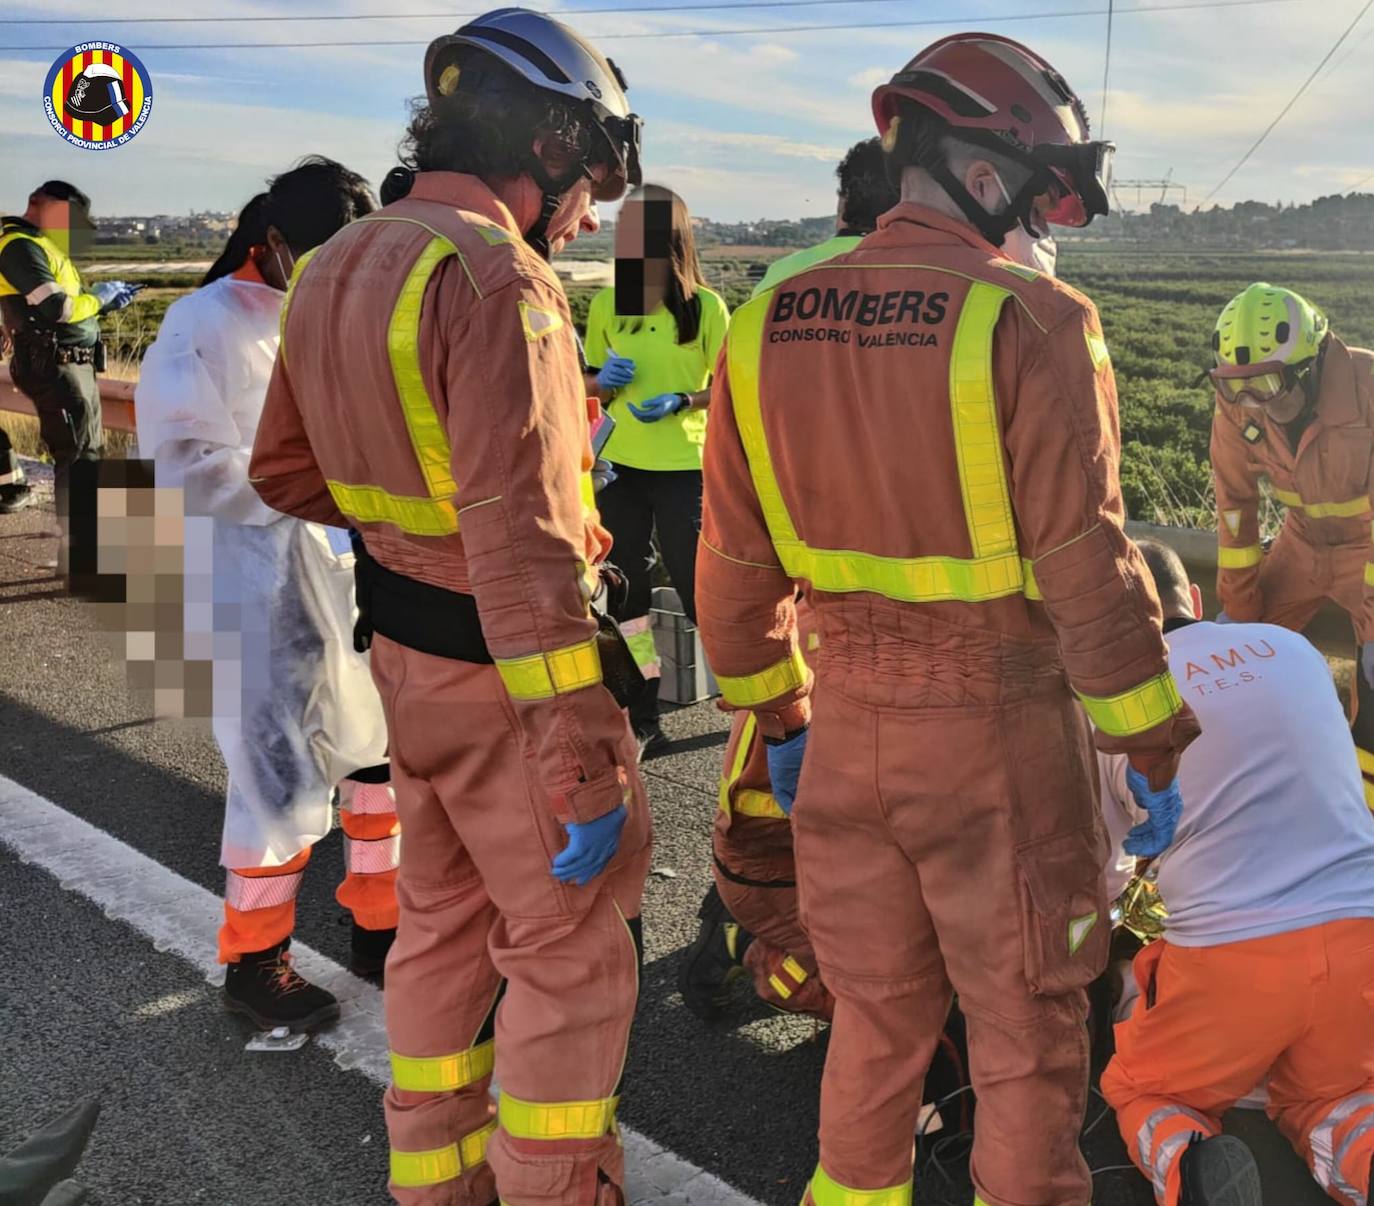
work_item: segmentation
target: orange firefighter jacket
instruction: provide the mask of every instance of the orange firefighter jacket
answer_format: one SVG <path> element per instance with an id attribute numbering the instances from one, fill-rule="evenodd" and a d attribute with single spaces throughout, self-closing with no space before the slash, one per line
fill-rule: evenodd
<path id="1" fill-rule="evenodd" d="M 1370 550 L 1374 452 L 1374 352 L 1349 348 L 1333 335 L 1326 342 L 1315 416 L 1293 449 L 1282 426 L 1269 419 L 1262 409 L 1229 403 L 1218 397 L 1213 418 L 1211 446 L 1219 529 L 1218 595 L 1229 617 L 1240 622 L 1264 619 L 1258 572 L 1263 558 L 1258 525 L 1259 479 L 1267 476 L 1277 498 L 1287 509 L 1283 532 L 1316 550 L 1355 546 Z M 1355 623 L 1360 642 L 1374 640 L 1374 552 L 1371 548 L 1364 574 L 1364 606 Z"/>
<path id="2" fill-rule="evenodd" d="M 1100 749 L 1129 753 L 1159 786 L 1198 729 L 1168 670 L 1158 599 L 1139 553 L 1125 536 L 1118 473 L 1119 438 L 1115 382 L 1095 307 L 1065 284 L 1004 260 L 970 226 L 908 203 L 889 212 L 856 250 L 790 278 L 737 312 L 715 381 L 706 453 L 703 531 L 698 562 L 698 609 L 706 650 L 728 702 L 755 710 L 767 735 L 793 727 L 807 714 L 808 673 L 797 649 L 792 583 L 802 581 L 826 631 L 825 610 L 878 595 L 949 625 L 950 640 L 996 637 L 1005 648 L 1058 657 L 1097 729 Z"/>
<path id="3" fill-rule="evenodd" d="M 291 515 L 361 531 L 369 553 L 388 570 L 474 597 L 487 647 L 531 738 L 537 770 L 560 822 L 592 820 L 623 803 L 616 753 L 627 722 L 603 684 L 584 577 L 601 535 L 584 490 L 584 473 L 591 465 L 586 397 L 568 304 L 554 271 L 525 244 L 507 207 L 476 177 L 436 171 L 419 175 L 410 196 L 346 228 L 299 265 L 283 313 L 283 340 L 251 458 L 250 477 L 266 504 Z"/>

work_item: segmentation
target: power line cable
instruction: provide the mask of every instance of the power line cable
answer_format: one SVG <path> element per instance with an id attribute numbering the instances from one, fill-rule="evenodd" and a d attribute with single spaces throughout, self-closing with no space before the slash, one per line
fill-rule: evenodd
<path id="1" fill-rule="evenodd" d="M 319 22 L 432 19 L 452 22 L 482 15 L 476 11 L 465 13 L 427 11 L 410 13 L 350 13 L 295 15 L 248 15 L 176 17 L 135 17 L 101 18 L 102 24 L 229 24 L 241 22 L 255 24 L 287 22 Z M 896 3 L 902 0 L 737 0 L 724 3 L 694 3 L 652 6 L 632 6 L 548 10 L 548 15 L 560 17 L 630 13 L 669 13 L 693 11 L 766 9 L 873 3 Z M 0 18 L 0 25 L 75 25 L 89 22 L 68 18 Z"/>
<path id="2" fill-rule="evenodd" d="M 1362 179 L 1346 191 L 1352 193 L 1358 192 L 1362 186 L 1374 180 L 1374 173 L 1371 174 Z"/>
<path id="3" fill-rule="evenodd" d="M 786 34 L 804 32 L 910 28 L 960 24 L 978 25 L 1099 16 L 1106 14 L 1107 8 L 970 16 L 959 14 L 909 21 L 884 21 L 880 27 L 871 22 L 689 30 L 666 30 L 632 33 L 600 33 L 590 36 L 596 41 Z M 428 41 L 420 39 L 377 40 L 373 38 L 306 42 L 230 42 L 144 44 L 138 47 L 139 53 L 156 50 L 180 51 L 203 50 L 362 48 L 426 46 Z M 1116 10 L 1117 15 L 1145 15 L 1170 12 L 1251 7 L 1260 5 L 1306 3 L 1308 0 L 1187 0 L 1183 3 L 1142 6 Z M 55 53 L 69 48 L 55 45 L 0 46 L 3 53 L 32 52 Z M 560 15 L 576 15 L 574 10 L 563 10 Z"/>
<path id="4" fill-rule="evenodd" d="M 1305 93 L 1321 71 L 1337 52 L 1374 4 L 1374 0 L 1366 0 L 1365 4 L 1293 96 L 1254 143 L 1203 200 L 1201 204 L 1206 205 L 1237 173 L 1249 160 L 1271 133 Z"/>
<path id="5" fill-rule="evenodd" d="M 1102 106 L 1098 134 L 1099 138 L 1104 138 L 1108 105 L 1114 9 L 1114 0 L 1108 0 L 1106 31 L 1106 43 L 1104 57 L 1104 66 L 1102 92 Z"/>

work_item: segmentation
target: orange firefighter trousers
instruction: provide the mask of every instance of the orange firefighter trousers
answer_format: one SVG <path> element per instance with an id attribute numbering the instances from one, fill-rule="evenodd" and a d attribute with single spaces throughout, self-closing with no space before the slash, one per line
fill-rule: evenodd
<path id="1" fill-rule="evenodd" d="M 743 958 L 759 998 L 783 1011 L 811 1014 L 829 1021 L 833 1014 L 833 998 L 820 980 L 814 952 L 800 921 L 796 884 L 796 870 L 791 825 L 771 793 L 764 743 L 751 712 L 736 713 L 725 755 L 725 769 L 713 837 L 714 874 L 718 892 L 734 920 L 755 937 Z"/>
<path id="2" fill-rule="evenodd" d="M 1069 693 L 1056 652 L 882 604 L 825 608 L 810 737 L 793 816 L 803 922 L 837 1005 L 822 1085 L 819 1174 L 851 1190 L 901 1190 L 910 1183 L 922 1087 L 955 991 L 967 1020 L 971 1080 L 979 1100 L 971 1167 L 975 1188 L 986 1206 L 1088 1206 L 1093 1188 L 1078 1143 L 1088 1088 L 1087 986 L 1105 966 L 1110 931 L 1102 870 L 1105 858 L 1087 722 Z"/>
<path id="3" fill-rule="evenodd" d="M 1208 947 L 1180 947 L 1163 940 L 1146 947 L 1135 959 L 1134 973 L 1143 993 L 1132 1016 L 1116 1026 L 1117 1053 L 1102 1076 L 1102 1092 L 1114 1109 L 1131 1158 L 1152 1181 L 1160 1206 L 1177 1206 L 1180 1190 L 1179 1160 L 1193 1134 L 1219 1135 L 1221 1115 L 1268 1073 L 1269 1114 L 1332 1197 L 1346 1206 L 1364 1206 L 1374 1148 L 1374 919 L 1336 921 L 1279 935 Z"/>
<path id="4" fill-rule="evenodd" d="M 401 925 L 387 964 L 386 1022 L 394 1072 L 384 1104 L 392 1154 L 391 1193 L 404 1206 L 487 1206 L 498 1197 L 511 1206 L 577 1206 L 619 1200 L 624 1158 L 614 1125 L 614 1110 L 638 988 L 637 925 L 649 858 L 650 821 L 627 723 L 624 740 L 628 812 L 617 855 L 604 873 L 585 887 L 558 883 L 549 866 L 567 840 L 532 772 L 533 756 L 496 668 L 418 653 L 377 634 L 370 661 L 387 716 L 393 779 L 404 837 L 398 883 Z M 501 1089 L 499 1115 L 493 1118 L 489 1094 L 493 1071 Z"/>
<path id="5" fill-rule="evenodd" d="M 395 929 L 398 915 L 395 891 L 397 849 L 400 837 L 396 814 L 386 784 L 363 784 L 347 780 L 341 785 L 340 822 L 346 841 L 346 874 L 336 891 L 336 898 L 363 930 Z M 307 847 L 285 863 L 273 867 L 233 868 L 228 871 L 223 923 L 219 932 L 219 963 L 237 962 L 242 955 L 266 950 L 286 940 L 295 929 L 296 896 L 313 847 Z"/>

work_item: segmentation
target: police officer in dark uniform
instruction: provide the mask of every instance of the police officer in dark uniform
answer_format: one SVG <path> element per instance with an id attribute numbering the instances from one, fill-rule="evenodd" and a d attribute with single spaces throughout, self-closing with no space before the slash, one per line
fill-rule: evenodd
<path id="1" fill-rule="evenodd" d="M 93 559 L 96 469 L 104 445 L 96 371 L 103 366 L 97 317 L 128 305 L 140 287 L 117 281 L 103 282 L 86 291 L 69 256 L 72 234 L 90 228 L 87 195 L 64 181 L 48 181 L 31 193 L 24 215 L 0 218 L 0 318 L 14 347 L 9 367 L 14 385 L 32 400 L 39 417 L 42 438 L 54 460 L 59 514 L 63 519 L 70 547 Z M 6 440 L 0 451 L 0 483 L 0 510 L 17 510 L 28 491 Z"/>

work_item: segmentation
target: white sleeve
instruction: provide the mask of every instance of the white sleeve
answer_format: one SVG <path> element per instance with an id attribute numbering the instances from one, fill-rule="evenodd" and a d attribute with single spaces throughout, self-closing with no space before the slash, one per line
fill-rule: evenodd
<path id="1" fill-rule="evenodd" d="M 1114 900 L 1123 891 L 1133 872 L 1136 860 L 1124 851 L 1122 844 L 1131 827 L 1144 817 L 1134 804 L 1125 783 L 1127 759 L 1124 755 L 1110 755 L 1099 752 L 1097 756 L 1103 819 L 1109 840 L 1109 853 L 1105 870 L 1109 900 Z"/>

